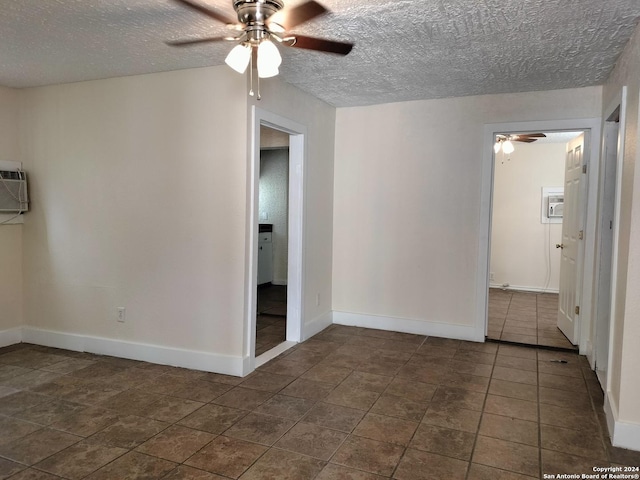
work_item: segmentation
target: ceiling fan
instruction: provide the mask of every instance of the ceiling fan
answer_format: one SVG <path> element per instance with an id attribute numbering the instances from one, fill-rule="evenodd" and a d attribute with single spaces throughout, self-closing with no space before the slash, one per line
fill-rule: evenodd
<path id="1" fill-rule="evenodd" d="M 168 41 L 168 45 L 178 47 L 228 40 L 239 43 L 230 52 L 225 61 L 230 67 L 240 73 L 244 73 L 250 64 L 251 83 L 253 86 L 253 63 L 257 66 L 258 78 L 269 78 L 278 74 L 282 59 L 275 43 L 290 47 L 306 49 L 346 56 L 353 48 L 353 43 L 325 39 L 290 33 L 290 30 L 306 22 L 329 12 L 326 8 L 314 0 L 308 0 L 298 5 L 285 8 L 283 0 L 233 0 L 233 6 L 237 14 L 237 21 L 216 9 L 191 0 L 174 0 L 175 2 L 224 24 L 235 31 L 235 35 Z M 258 80 L 258 99 L 260 99 L 259 84 Z M 252 86 L 249 94 L 254 95 Z"/>
<path id="2" fill-rule="evenodd" d="M 529 134 L 496 134 L 496 142 L 494 145 L 494 150 L 496 154 L 501 150 L 508 155 L 514 151 L 514 147 L 512 143 L 514 141 L 526 143 L 531 143 L 536 141 L 540 138 L 544 138 L 547 136 L 543 133 L 533 133 Z"/>

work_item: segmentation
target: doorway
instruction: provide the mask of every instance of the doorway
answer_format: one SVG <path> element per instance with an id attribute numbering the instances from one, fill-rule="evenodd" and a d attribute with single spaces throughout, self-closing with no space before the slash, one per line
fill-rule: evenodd
<path id="1" fill-rule="evenodd" d="M 582 131 L 535 132 L 532 136 L 523 132 L 497 134 L 498 140 L 513 139 L 509 150 L 501 148 L 504 143 L 497 143 L 493 172 L 491 246 L 488 303 L 488 319 L 487 338 L 518 343 L 573 349 L 572 345 L 557 327 L 558 320 L 561 254 L 557 246 L 562 245 L 563 211 L 572 209 L 564 201 L 565 169 L 568 148 L 571 142 L 582 135 Z"/>
<path id="2" fill-rule="evenodd" d="M 587 134 L 584 147 L 585 159 L 597 159 L 601 156 L 599 142 L 590 141 L 591 138 L 599 139 L 601 130 L 601 118 L 588 118 L 584 119 L 519 122 L 485 125 L 482 178 L 481 179 L 480 228 L 477 276 L 478 293 L 477 300 L 476 336 L 480 342 L 486 338 L 488 331 L 490 260 L 493 182 L 494 164 L 494 147 L 496 135 L 501 133 L 526 132 L 583 131 Z M 576 300 L 581 309 L 575 325 L 577 330 L 575 338 L 581 354 L 592 354 L 591 341 L 592 304 L 595 269 L 594 270 L 598 197 L 598 188 L 588 188 L 586 194 L 584 225 L 581 249 L 584 253 L 580 264 L 589 267 L 580 270 L 576 282 Z M 598 185 L 599 173 L 599 163 L 595 161 L 590 163 L 586 172 L 585 185 Z"/>
<path id="3" fill-rule="evenodd" d="M 286 118 L 252 105 L 252 126 L 249 181 L 251 186 L 249 204 L 247 247 L 247 280 L 245 293 L 246 305 L 246 320 L 244 332 L 245 358 L 243 373 L 247 374 L 293 346 L 301 340 L 302 328 L 303 247 L 304 243 L 304 197 L 305 149 L 307 131 L 305 126 Z M 288 137 L 288 171 L 287 206 L 286 285 L 286 322 L 283 329 L 286 335 L 283 342 L 274 342 L 274 346 L 263 352 L 256 344 L 258 305 L 258 273 L 260 238 L 260 225 L 269 223 L 260 219 L 260 205 L 261 131 L 266 127 Z"/>
<path id="4" fill-rule="evenodd" d="M 286 341 L 287 298 L 288 234 L 289 152 L 289 134 L 263 125 L 261 126 L 260 149 L 259 199 L 258 205 L 259 225 L 257 284 L 256 340 L 255 355 L 259 356 Z"/>

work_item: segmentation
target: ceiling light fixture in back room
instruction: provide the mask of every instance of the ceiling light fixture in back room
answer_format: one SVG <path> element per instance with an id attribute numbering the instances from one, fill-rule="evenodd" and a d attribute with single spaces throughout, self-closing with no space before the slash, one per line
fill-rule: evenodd
<path id="1" fill-rule="evenodd" d="M 180 4 L 225 24 L 235 32 L 235 35 L 168 41 L 168 45 L 180 47 L 227 40 L 240 43 L 230 51 L 225 61 L 232 69 L 242 74 L 249 68 L 251 83 L 249 94 L 253 96 L 253 71 L 255 66 L 258 74 L 257 87 L 257 97 L 260 101 L 260 78 L 268 78 L 278 75 L 282 59 L 276 43 L 286 46 L 342 55 L 347 55 L 353 48 L 353 43 L 324 39 L 289 33 L 291 29 L 319 16 L 330 12 L 314 0 L 309 0 L 296 6 L 284 8 L 283 0 L 233 0 L 233 6 L 237 14 L 237 22 L 223 13 L 209 6 L 205 6 L 192 0 L 173 0 Z"/>

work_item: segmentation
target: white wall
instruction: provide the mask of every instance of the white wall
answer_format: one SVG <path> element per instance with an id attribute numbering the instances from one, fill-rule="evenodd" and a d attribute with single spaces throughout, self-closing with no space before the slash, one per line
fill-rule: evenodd
<path id="1" fill-rule="evenodd" d="M 3 343 L 2 338 L 2 332 L 20 325 L 23 321 L 22 314 L 22 225 L 6 225 L 0 225 L 0 347 Z M 19 116 L 19 92 L 16 90 L 0 87 L 0 161 L 9 162 L 17 162 L 21 161 L 19 149 L 18 126 Z M 10 215 L 0 215 L 0 222 L 8 219 Z"/>
<path id="2" fill-rule="evenodd" d="M 289 160 L 288 149 L 279 149 L 265 149 L 261 150 L 259 190 L 259 210 L 261 215 L 266 214 L 267 220 L 260 220 L 260 223 L 273 224 L 272 240 L 273 258 L 273 272 L 272 283 L 279 285 L 287 285 L 288 251 L 288 186 Z"/>
<path id="3" fill-rule="evenodd" d="M 527 144 L 515 142 L 515 151 L 508 156 L 501 152 L 497 154 L 494 166 L 494 180 L 490 271 L 494 274 L 491 285 L 500 286 L 506 283 L 515 288 L 535 291 L 539 290 L 557 292 L 559 287 L 560 250 L 555 248 L 555 243 L 561 243 L 562 233 L 562 223 L 541 223 L 541 199 L 542 187 L 562 187 L 564 183 L 564 168 L 566 147 L 565 143 Z"/>
<path id="4" fill-rule="evenodd" d="M 262 100 L 249 99 L 251 104 L 307 127 L 307 134 L 304 194 L 304 230 L 303 263 L 304 267 L 302 309 L 303 332 L 312 330 L 311 324 L 318 325 L 326 321 L 331 310 L 333 211 L 334 142 L 336 113 L 335 108 L 276 78 L 261 82 Z"/>
<path id="5" fill-rule="evenodd" d="M 247 167 L 246 93 L 243 85 L 226 66 L 95 81 L 25 90 L 22 94 L 21 137 L 25 168 L 29 170 L 34 204 L 24 223 L 25 318 L 27 326 L 62 332 L 241 358 L 243 352 L 246 189 Z M 115 322 L 116 306 L 126 307 L 126 324 Z"/>
<path id="6" fill-rule="evenodd" d="M 416 330 L 453 334 L 452 326 L 474 326 L 478 296 L 485 293 L 476 291 L 479 232 L 481 174 L 484 124 L 490 123 L 599 117 L 601 113 L 601 87 L 457 98 L 338 109 L 336 117 L 336 136 L 334 216 L 333 297 L 334 311 L 411 320 Z"/>
<path id="7" fill-rule="evenodd" d="M 634 426 L 636 449 L 640 449 L 640 403 L 640 383 L 637 378 L 640 367 L 640 296 L 640 190 L 640 150 L 637 145 L 640 140 L 640 27 L 638 27 L 617 63 L 612 75 L 604 87 L 604 107 L 610 103 L 624 85 L 628 86 L 626 127 L 624 131 L 625 144 L 621 196 L 619 249 L 618 251 L 617 294 L 613 300 L 615 304 L 614 328 L 612 337 L 609 368 L 610 382 L 609 400 L 617 416 L 616 420 L 625 424 Z"/>

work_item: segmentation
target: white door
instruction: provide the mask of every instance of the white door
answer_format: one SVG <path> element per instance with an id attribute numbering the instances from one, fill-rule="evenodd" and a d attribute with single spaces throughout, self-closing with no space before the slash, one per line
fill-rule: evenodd
<path id="1" fill-rule="evenodd" d="M 568 144 L 565 166 L 564 195 L 564 211 L 562 233 L 562 243 L 556 246 L 562 249 L 561 255 L 559 295 L 558 327 L 573 345 L 577 344 L 579 336 L 579 320 L 576 308 L 579 304 L 578 280 L 582 275 L 581 260 L 582 256 L 583 218 L 583 192 L 585 184 L 583 172 L 584 158 L 584 133 Z"/>

